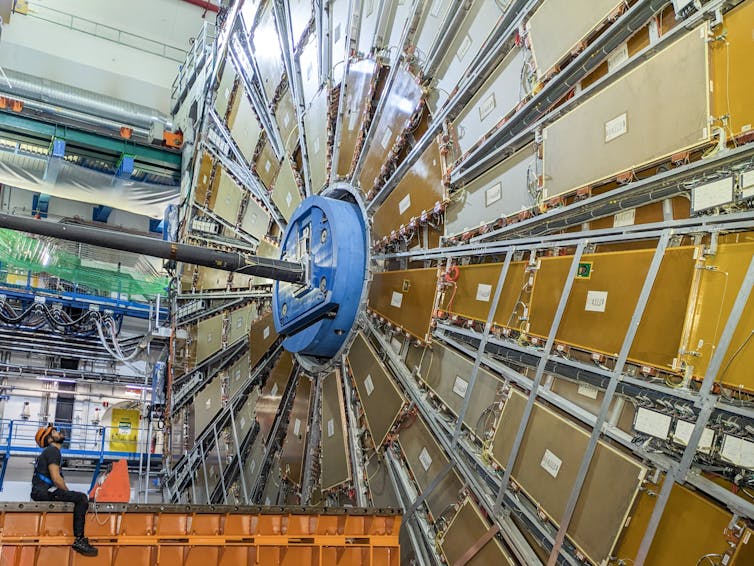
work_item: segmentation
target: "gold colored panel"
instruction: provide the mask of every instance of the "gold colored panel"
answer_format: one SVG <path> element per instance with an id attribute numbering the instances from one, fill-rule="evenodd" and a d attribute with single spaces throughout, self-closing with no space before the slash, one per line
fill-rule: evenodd
<path id="1" fill-rule="evenodd" d="M 603 391 L 585 384 L 555 377 L 549 389 L 558 395 L 595 415 L 599 413 L 604 395 Z M 635 410 L 634 405 L 630 403 L 625 403 L 618 421 L 618 427 L 622 430 L 633 431 L 633 425 Z"/>
<path id="2" fill-rule="evenodd" d="M 227 286 L 230 272 L 201 266 L 196 268 L 198 272 L 197 290 L 202 291 L 216 290 L 225 289 Z"/>
<path id="3" fill-rule="evenodd" d="M 550 198 L 612 177 L 618 174 L 662 159 L 676 152 L 706 144 L 709 140 L 706 23 L 681 38 L 543 130 L 545 198 Z M 590 155 L 589 167 L 583 167 L 583 155 Z"/>
<path id="4" fill-rule="evenodd" d="M 278 246 L 266 240 L 262 240 L 256 250 L 257 255 L 261 257 L 280 259 L 280 250 Z"/>
<path id="5" fill-rule="evenodd" d="M 286 158 L 282 164 L 276 180 L 271 196 L 274 203 L 285 219 L 289 220 L 291 216 L 302 200 L 290 161 Z"/>
<path id="6" fill-rule="evenodd" d="M 280 468 L 285 478 L 297 485 L 301 484 L 303 472 L 303 466 L 305 454 L 309 412 L 312 388 L 311 380 L 301 373 L 297 384 L 285 437 L 281 450 L 280 463 Z"/>
<path id="7" fill-rule="evenodd" d="M 406 70 L 401 68 L 397 73 L 388 93 L 381 95 L 388 98 L 375 128 L 373 125 L 373 134 L 359 176 L 359 185 L 363 193 L 369 192 L 375 185 L 383 165 L 388 159 L 393 146 L 402 136 L 421 100 L 422 90 L 415 76 Z"/>
<path id="8" fill-rule="evenodd" d="M 437 284 L 437 269 L 433 268 L 374 273 L 369 294 L 369 307 L 404 330 L 421 340 L 427 340 L 434 307 Z"/>
<path id="9" fill-rule="evenodd" d="M 726 528 L 732 517 L 730 513 L 702 496 L 680 485 L 674 485 L 645 562 L 645 566 L 664 566 L 672 564 L 699 564 L 705 554 L 723 554 L 728 548 L 725 534 Z M 644 491 L 640 494 L 624 535 L 613 553 L 616 557 L 629 563 L 635 558 L 655 504 L 659 487 L 651 486 L 651 490 Z"/>
<path id="10" fill-rule="evenodd" d="M 393 380 L 373 349 L 367 342 L 363 334 L 359 333 L 353 343 L 348 355 L 348 362 L 366 418 L 367 423 L 375 446 L 379 448 L 383 443 L 404 405 L 404 399 Z"/>
<path id="11" fill-rule="evenodd" d="M 372 458 L 367 462 L 366 469 L 368 476 L 368 485 L 370 498 L 372 506 L 377 507 L 400 507 L 400 502 L 394 490 L 387 467 L 385 460 L 377 458 Z"/>
<path id="12" fill-rule="evenodd" d="M 475 504 L 466 499 L 451 522 L 441 539 L 440 546 L 448 564 L 454 564 L 478 541 L 484 536 L 491 527 Z M 513 566 L 517 563 L 505 550 L 498 540 L 493 537 L 466 564 L 470 566 L 506 565 Z"/>
<path id="13" fill-rule="evenodd" d="M 216 196 L 214 199 L 214 204 L 211 209 L 215 214 L 230 224 L 235 226 L 238 220 L 239 211 L 244 194 L 242 188 L 226 173 L 224 169 L 219 168 L 219 181 L 216 188 Z"/>
<path id="14" fill-rule="evenodd" d="M 195 184 L 194 199 L 199 205 L 204 206 L 207 200 L 208 193 L 210 188 L 210 180 L 214 163 L 212 157 L 209 153 L 201 152 L 200 165 L 199 170 Z"/>
<path id="15" fill-rule="evenodd" d="M 577 278 L 574 282 L 557 335 L 557 340 L 592 351 L 615 355 L 619 352 L 654 253 L 653 249 L 585 254 L 581 263 L 592 263 L 590 278 Z M 682 247 L 667 249 L 628 358 L 639 362 L 669 368 L 678 352 L 687 304 L 687 298 L 694 274 L 694 247 Z M 547 337 L 572 260 L 569 256 L 543 257 L 535 280 L 530 308 L 531 334 Z M 596 305 L 597 300 L 604 300 L 604 304 Z"/>
<path id="16" fill-rule="evenodd" d="M 413 424 L 401 430 L 398 439 L 401 449 L 415 481 L 422 492 L 427 488 L 449 462 L 448 458 L 427 427 L 421 417 L 417 417 Z M 463 483 L 455 471 L 451 470 L 427 497 L 425 501 L 433 516 L 437 519 L 453 505 L 457 503 L 459 494 L 463 487 Z"/>
<path id="17" fill-rule="evenodd" d="M 268 101 L 272 100 L 276 90 L 281 81 L 284 70 L 283 62 L 281 58 L 282 54 L 281 45 L 276 28 L 273 8 L 274 2 L 270 0 L 262 9 L 262 14 L 257 25 L 252 32 L 252 41 L 254 49 L 254 55 L 261 78 L 264 90 Z"/>
<path id="18" fill-rule="evenodd" d="M 260 391 L 255 387 L 248 395 L 243 405 L 236 415 L 234 415 L 234 420 L 239 443 L 242 443 L 250 431 L 255 421 L 255 415 L 256 405 Z"/>
<path id="19" fill-rule="evenodd" d="M 247 489 L 247 493 L 251 491 L 256 483 L 259 473 L 262 468 L 262 462 L 264 458 L 264 441 L 260 433 L 255 439 L 247 454 L 242 457 L 243 462 L 242 467 L 243 472 Z"/>
<path id="20" fill-rule="evenodd" d="M 207 426 L 216 416 L 222 408 L 222 390 L 221 375 L 217 374 L 195 397 L 192 404 L 194 416 L 194 438 L 197 438 Z"/>
<path id="21" fill-rule="evenodd" d="M 255 163 L 254 170 L 259 178 L 268 190 L 272 187 L 280 167 L 280 163 L 269 141 L 266 141 Z"/>
<path id="22" fill-rule="evenodd" d="M 536 501 L 556 524 L 560 521 L 589 440 L 589 433 L 537 402 L 533 408 L 511 476 L 531 498 Z M 595 562 L 599 563 L 608 558 L 622 527 L 646 471 L 644 467 L 600 441 L 594 456 L 567 532 L 574 544 Z M 506 465 L 528 399 L 521 392 L 513 390 L 503 409 L 492 447 L 493 458 L 502 466 Z"/>
<path id="23" fill-rule="evenodd" d="M 345 177 L 350 173 L 356 145 L 368 108 L 368 96 L 371 89 L 371 85 L 377 71 L 377 64 L 372 60 L 362 60 L 350 63 L 345 83 L 346 89 L 342 122 L 340 130 L 340 140 L 336 140 L 339 150 L 338 154 L 337 177 Z"/>
<path id="24" fill-rule="evenodd" d="M 320 479 L 322 490 L 330 489 L 343 483 L 350 479 L 350 467 L 346 428 L 344 402 L 339 373 L 332 372 L 323 378 L 322 387 L 322 435 L 322 469 Z"/>
<path id="25" fill-rule="evenodd" d="M 719 244 L 717 255 L 706 258 L 704 270 L 699 270 L 699 285 L 697 294 L 693 299 L 692 324 L 688 342 L 684 347 L 696 355 L 686 357 L 687 363 L 693 366 L 693 375 L 703 378 L 712 355 L 718 343 L 754 252 L 754 242 Z M 716 380 L 734 389 L 739 388 L 754 392 L 754 376 L 750 369 L 754 364 L 754 345 L 750 339 L 752 328 L 751 322 L 754 318 L 754 295 L 745 306 L 741 320 L 735 332 Z"/>
<path id="26" fill-rule="evenodd" d="M 544 76 L 603 23 L 623 2 L 615 0 L 546 0 L 532 15 L 527 24 L 539 78 Z"/>
<path id="27" fill-rule="evenodd" d="M 215 109 L 220 119 L 224 118 L 229 108 L 233 91 L 235 81 L 237 76 L 234 65 L 232 63 L 230 58 L 227 58 L 224 65 L 222 75 L 217 90 L 215 102 Z"/>
<path id="28" fill-rule="evenodd" d="M 754 110 L 751 103 L 751 94 L 754 90 L 754 59 L 752 55 L 754 31 L 754 2 L 744 2 L 724 16 L 722 27 L 715 30 L 719 34 L 721 29 L 725 40 L 710 42 L 710 55 L 711 75 L 714 86 L 711 90 L 712 106 L 712 114 L 717 118 L 728 116 L 727 135 L 737 135 L 751 131 L 754 124 Z"/>
<path id="29" fill-rule="evenodd" d="M 270 374 L 261 390 L 260 397 L 257 403 L 257 417 L 260 427 L 260 437 L 266 440 L 271 430 L 282 398 L 292 374 L 294 367 L 294 360 L 292 355 L 288 351 L 283 351 L 272 369 Z"/>
<path id="30" fill-rule="evenodd" d="M 473 368 L 474 363 L 466 357 L 439 343 L 434 343 L 428 356 L 430 360 L 428 370 L 419 376 L 427 385 L 450 409 L 456 416 L 460 413 Z M 476 436 L 480 436 L 485 429 L 484 424 L 492 421 L 491 406 L 495 404 L 498 388 L 502 385 L 502 381 L 480 366 L 475 386 L 471 393 L 470 401 L 467 412 L 464 418 L 464 423 Z"/>
<path id="31" fill-rule="evenodd" d="M 250 373 L 249 360 L 248 356 L 244 355 L 228 369 L 228 394 L 229 398 L 234 397 L 236 393 L 242 389 L 248 381 Z"/>
<path id="32" fill-rule="evenodd" d="M 268 231 L 271 216 L 264 207 L 253 198 L 249 198 L 241 222 L 241 228 L 246 232 L 254 237 L 258 240 L 262 240 Z"/>
<path id="33" fill-rule="evenodd" d="M 229 131 L 231 135 L 243 156 L 249 163 L 253 158 L 255 149 L 259 139 L 262 129 L 260 125 L 255 112 L 250 102 L 245 93 L 243 86 L 239 85 L 238 90 L 233 100 L 228 120 Z"/>
<path id="34" fill-rule="evenodd" d="M 311 186 L 314 193 L 318 193 L 325 184 L 327 179 L 327 143 L 329 116 L 328 101 L 329 93 L 328 89 L 321 89 L 314 98 L 304 117 L 304 125 Z"/>
<path id="35" fill-rule="evenodd" d="M 292 154 L 298 145 L 298 128 L 296 111 L 290 93 L 290 89 L 286 89 L 279 101 L 275 113 L 275 118 L 281 138 L 284 144 L 284 148 L 288 154 Z"/>
<path id="36" fill-rule="evenodd" d="M 250 364 L 252 368 L 256 366 L 278 337 L 274 325 L 272 313 L 268 312 L 256 321 L 252 323 L 249 337 L 250 341 Z"/>
<path id="37" fill-rule="evenodd" d="M 490 302 L 494 294 L 503 263 L 461 266 L 455 292 L 451 289 L 445 291 L 441 307 L 444 311 L 480 321 L 486 321 L 490 310 Z M 493 320 L 498 325 L 504 327 L 519 328 L 519 316 L 523 312 L 519 301 L 522 297 L 522 290 L 529 280 L 530 274 L 526 271 L 527 261 L 511 262 Z"/>
<path id="38" fill-rule="evenodd" d="M 223 318 L 223 314 L 219 314 L 208 319 L 200 321 L 196 326 L 195 359 L 197 365 L 219 351 L 222 346 Z"/>
<path id="39" fill-rule="evenodd" d="M 234 344 L 246 336 L 249 330 L 250 320 L 252 309 L 252 305 L 248 305 L 230 312 L 230 317 L 227 344 L 230 345 Z"/>
<path id="40" fill-rule="evenodd" d="M 374 216 L 372 231 L 374 239 L 380 239 L 385 236 L 389 236 L 391 232 L 406 224 L 414 217 L 419 218 L 424 211 L 432 211 L 436 203 L 441 202 L 444 196 L 444 189 L 442 183 L 442 166 L 438 143 L 432 143 L 429 148 L 425 151 L 417 163 L 413 165 L 384 202 L 377 210 Z"/>
<path id="41" fill-rule="evenodd" d="M 630 225 L 664 222 L 663 204 L 661 201 L 633 209 L 634 218 Z M 690 215 L 690 203 L 689 199 L 682 197 L 675 197 L 671 199 L 672 205 L 672 215 L 673 219 L 687 219 Z M 593 230 L 616 227 L 618 226 L 619 215 L 617 214 L 589 221 L 589 229 Z"/>

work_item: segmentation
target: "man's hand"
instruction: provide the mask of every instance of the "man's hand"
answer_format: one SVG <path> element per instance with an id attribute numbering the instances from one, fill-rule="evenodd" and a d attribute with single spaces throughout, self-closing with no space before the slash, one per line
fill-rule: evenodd
<path id="1" fill-rule="evenodd" d="M 48 470 L 50 474 L 50 478 L 53 482 L 56 487 L 65 491 L 69 491 L 68 490 L 67 486 L 61 474 L 59 465 L 55 464 L 48 464 Z"/>

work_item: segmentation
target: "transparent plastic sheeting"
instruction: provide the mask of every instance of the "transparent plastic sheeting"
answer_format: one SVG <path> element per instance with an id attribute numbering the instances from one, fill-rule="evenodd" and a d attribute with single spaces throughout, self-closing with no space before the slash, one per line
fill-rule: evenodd
<path id="1" fill-rule="evenodd" d="M 103 263 L 99 266 L 85 264 L 81 257 L 65 251 L 54 243 L 54 240 L 38 238 L 10 230 L 0 228 L 0 261 L 6 269 L 36 274 L 45 273 L 51 276 L 75 283 L 89 290 L 108 293 L 117 292 L 127 296 L 147 296 L 165 293 L 169 279 L 151 274 L 142 273 L 122 267 L 118 270 L 115 265 Z"/>
<path id="2" fill-rule="evenodd" d="M 0 151 L 0 183 L 38 193 L 48 194 L 52 196 L 106 206 L 154 218 L 162 218 L 167 205 L 178 203 L 180 189 L 179 185 L 162 185 L 117 178 L 112 173 L 96 171 L 59 158 L 6 151 Z"/>

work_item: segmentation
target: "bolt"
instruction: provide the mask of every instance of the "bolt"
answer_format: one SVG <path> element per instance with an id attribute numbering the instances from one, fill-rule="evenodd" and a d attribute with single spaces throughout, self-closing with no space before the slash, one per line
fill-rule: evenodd
<path id="1" fill-rule="evenodd" d="M 320 239 L 322 244 L 324 244 L 326 242 L 328 235 L 327 229 L 322 229 L 321 233 L 321 237 Z"/>
<path id="2" fill-rule="evenodd" d="M 323 293 L 326 291 L 327 283 L 326 278 L 324 277 L 322 277 L 320 281 L 320 285 L 319 287 L 321 292 Z"/>
<path id="3" fill-rule="evenodd" d="M 288 308 L 288 307 L 287 303 L 284 303 L 281 308 L 281 316 L 286 316 Z"/>

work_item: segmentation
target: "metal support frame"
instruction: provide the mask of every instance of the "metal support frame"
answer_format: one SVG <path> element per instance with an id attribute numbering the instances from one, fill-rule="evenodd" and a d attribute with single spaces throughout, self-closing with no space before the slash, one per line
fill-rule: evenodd
<path id="1" fill-rule="evenodd" d="M 450 459 L 454 461 L 457 470 L 466 483 L 467 488 L 474 494 L 482 508 L 500 528 L 503 536 L 520 562 L 532 566 L 542 564 L 528 542 L 508 515 L 495 511 L 495 494 L 490 487 L 499 488 L 499 480 L 494 473 L 488 474 L 484 480 L 477 474 L 481 470 L 488 472 L 488 468 L 480 461 L 466 445 L 462 437 L 454 446 L 452 442 L 452 428 L 437 417 L 437 411 L 429 405 L 413 380 L 411 373 L 383 336 L 376 330 L 371 322 L 367 322 L 367 326 L 380 344 L 386 356 L 393 375 L 416 406 L 438 442 Z M 518 498 L 509 496 L 505 502 L 534 529 L 541 538 L 551 544 L 553 537 L 537 517 L 535 510 L 526 508 Z M 570 566 L 578 566 L 579 562 L 575 557 L 566 556 L 565 563 Z"/>
<path id="2" fill-rule="evenodd" d="M 647 557 L 654 537 L 662 517 L 673 487 L 676 482 L 684 482 L 689 471 L 700 440 L 714 408 L 715 402 L 710 394 L 744 310 L 754 285 L 754 258 L 752 258 L 717 345 L 711 359 L 700 387 L 697 405 L 700 411 L 687 445 L 679 462 L 668 471 L 648 524 L 634 563 L 638 566 L 642 565 Z"/>
<path id="3" fill-rule="evenodd" d="M 367 488 L 364 481 L 364 476 L 363 453 L 358 436 L 358 420 L 352 404 L 353 392 L 347 367 L 346 357 L 345 353 L 342 358 L 340 371 L 342 376 L 342 380 L 345 396 L 345 401 L 347 416 L 347 433 L 351 463 L 351 470 L 353 483 L 356 494 L 356 501 L 357 505 L 367 505 Z"/>
<path id="4" fill-rule="evenodd" d="M 422 490 L 421 494 L 412 501 L 410 507 L 407 508 L 404 516 L 407 521 L 424 502 L 431 493 L 435 490 L 448 474 L 452 471 L 455 466 L 455 461 L 450 458 L 448 462 L 432 480 L 426 488 Z"/>
<path id="5" fill-rule="evenodd" d="M 213 430 L 215 442 L 215 449 L 217 453 L 220 481 L 222 488 L 223 498 L 223 502 L 227 505 L 227 489 L 224 478 L 225 472 L 224 467 L 222 463 L 221 447 L 216 425 L 213 426 Z"/>
<path id="6" fill-rule="evenodd" d="M 244 501 L 247 505 L 250 503 L 247 485 L 245 475 L 242 470 L 243 461 L 241 457 L 240 444 L 238 434 L 235 423 L 235 417 L 233 411 L 230 412 L 231 426 L 235 447 L 237 460 L 239 468 L 239 473 L 241 480 L 241 484 Z"/>
<path id="7" fill-rule="evenodd" d="M 670 233 L 666 232 L 659 241 L 638 299 L 608 386 L 605 392 L 597 418 L 584 454 L 568 500 L 560 522 L 554 545 L 548 560 L 548 566 L 555 566 L 559 554 L 596 449 L 603 425 L 606 421 L 610 407 L 618 384 L 621 379 L 624 367 L 646 307 L 658 273 L 661 266 L 670 237 Z"/>
<path id="8" fill-rule="evenodd" d="M 453 436 L 453 442 L 456 442 L 460 434 L 463 422 L 470 404 L 472 392 L 476 384 L 481 363 L 481 355 L 485 350 L 492 325 L 494 315 L 497 309 L 504 284 L 506 280 L 512 258 L 515 252 L 515 246 L 506 255 L 496 286 L 494 296 L 492 300 L 483 332 L 478 348 L 474 364 L 458 417 L 455 430 Z"/>
<path id="9" fill-rule="evenodd" d="M 321 403 L 322 393 L 322 376 L 313 376 L 314 382 L 314 399 L 311 405 L 309 426 L 309 433 L 307 437 L 304 459 L 303 474 L 301 486 L 301 504 L 306 505 L 310 504 L 315 481 L 312 463 L 314 458 L 318 453 L 318 449 L 322 435 Z"/>
<path id="10" fill-rule="evenodd" d="M 505 491 L 507 490 L 515 463 L 523 438 L 542 380 L 547 362 L 547 358 L 545 354 L 539 362 L 524 412 L 506 465 L 502 482 L 495 503 L 495 511 L 500 511 Z M 548 337 L 543 352 L 548 353 L 552 350 L 562 317 L 566 307 L 584 249 L 587 243 L 584 239 L 577 245 L 557 308 L 553 318 Z"/>

